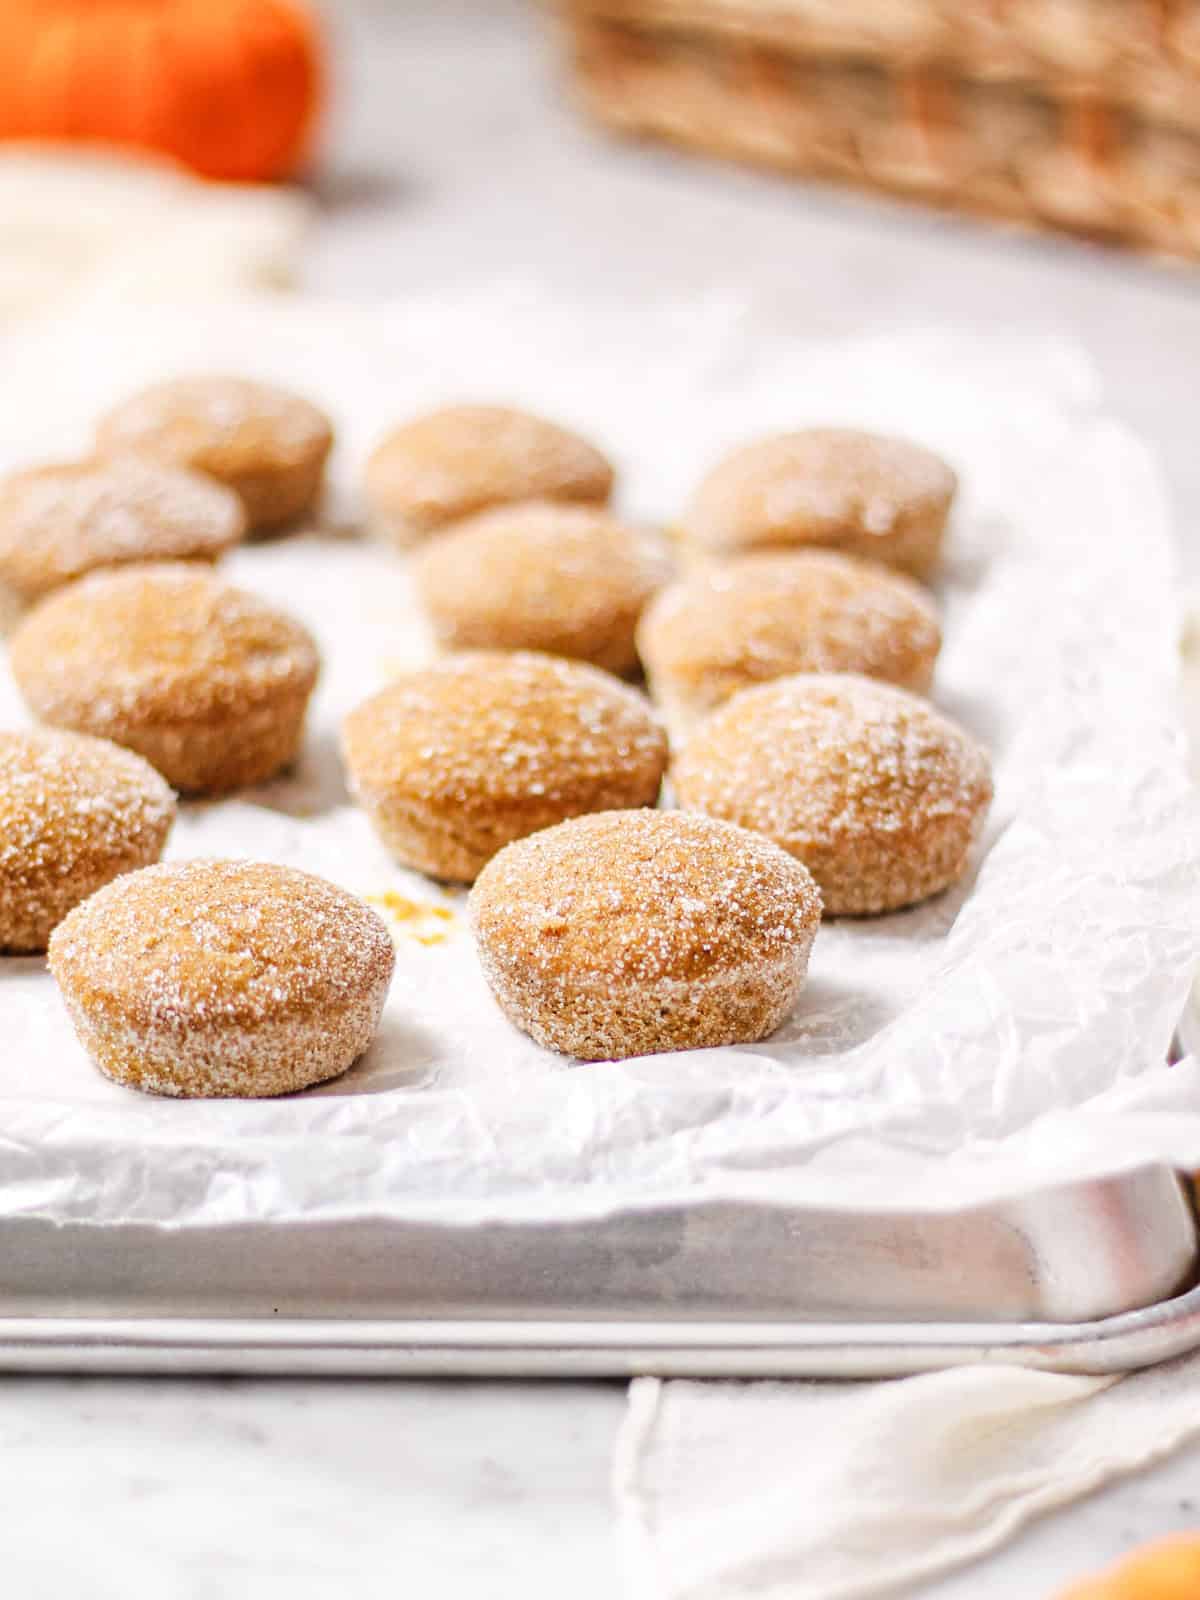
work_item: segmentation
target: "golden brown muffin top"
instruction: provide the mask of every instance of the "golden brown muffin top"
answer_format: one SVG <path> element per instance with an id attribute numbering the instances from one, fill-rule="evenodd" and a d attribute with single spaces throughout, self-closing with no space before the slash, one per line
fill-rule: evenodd
<path id="1" fill-rule="evenodd" d="M 788 553 L 758 553 L 677 580 L 660 594 L 645 613 L 638 634 L 642 652 L 653 673 L 668 675 L 702 704 L 716 705 L 740 688 L 800 672 L 852 672 L 917 688 L 927 686 L 941 640 L 937 607 L 921 585 L 872 563 L 825 550 Z"/>
<path id="2" fill-rule="evenodd" d="M 110 410 L 97 424 L 97 448 L 105 455 L 128 452 L 190 467 L 222 480 L 306 464 L 330 452 L 334 432 L 327 416 L 305 398 L 279 387 L 254 380 L 217 375 L 204 375 L 158 382 L 134 394 Z"/>
<path id="3" fill-rule="evenodd" d="M 104 740 L 66 732 L 38 730 L 26 732 L 0 732 L 0 882 L 18 883 L 48 876 L 59 882 L 126 856 L 139 841 L 164 838 L 175 815 L 175 796 L 160 775 L 142 758 Z"/>
<path id="4" fill-rule="evenodd" d="M 684 812 L 640 810 L 599 813 L 567 821 L 507 846 L 484 868 L 469 899 L 472 921 L 492 960 L 534 967 L 538 983 L 688 983 L 736 978 L 789 959 L 797 947 L 806 947 L 820 918 L 820 895 L 808 870 L 769 840 L 731 824 Z"/>
<path id="5" fill-rule="evenodd" d="M 367 492 L 379 513 L 406 523 L 416 532 L 431 530 L 496 505 L 535 499 L 560 500 L 602 504 L 609 499 L 614 481 L 613 467 L 598 450 L 579 436 L 536 415 L 500 406 L 460 405 L 435 411 L 393 429 L 378 445 L 367 464 Z"/>
<path id="6" fill-rule="evenodd" d="M 184 1043 L 194 1033 L 304 1021 L 327 1011 L 332 1019 L 392 974 L 395 948 L 381 919 L 359 899 L 327 881 L 290 868 L 253 862 L 201 860 L 157 865 L 118 879 L 74 910 L 55 930 L 48 949 L 51 970 L 83 1006 L 111 1020 L 128 1020 L 141 1031 L 163 1030 Z"/>
<path id="7" fill-rule="evenodd" d="M 849 429 L 815 428 L 749 443 L 723 458 L 700 483 L 683 515 L 683 526 L 690 537 L 710 549 L 732 551 L 805 544 L 834 545 L 849 536 L 860 546 L 878 540 L 882 560 L 886 542 L 905 522 L 944 518 L 957 487 L 956 474 L 940 457 L 911 441 Z"/>
<path id="8" fill-rule="evenodd" d="M 131 457 L 44 465 L 11 474 L 0 482 L 0 579 L 25 600 L 32 600 L 93 570 L 136 562 L 195 558 L 213 560 L 237 543 L 245 531 L 245 518 L 238 496 L 211 479 L 191 471 Z"/>
<path id="9" fill-rule="evenodd" d="M 466 629 L 483 626 L 504 637 L 504 648 L 523 645 L 570 655 L 572 644 L 592 645 L 614 629 L 628 628 L 669 573 L 664 553 L 652 539 L 599 509 L 546 502 L 531 502 L 497 508 L 462 522 L 428 545 L 417 559 L 414 576 L 428 609 Z"/>
<path id="10" fill-rule="evenodd" d="M 11 664 L 22 689 L 42 716 L 54 721 L 57 707 L 73 707 L 90 698 L 101 704 L 114 724 L 127 717 L 172 719 L 226 715 L 288 693 L 310 691 L 320 669 L 316 644 L 305 627 L 258 597 L 227 585 L 203 568 L 183 563 L 161 563 L 97 574 L 52 594 L 26 616 L 11 639 Z"/>
<path id="11" fill-rule="evenodd" d="M 429 802 L 565 798 L 626 773 L 636 778 L 650 769 L 665 770 L 667 742 L 644 697 L 608 674 L 584 664 L 534 652 L 469 652 L 447 656 L 426 669 L 405 674 L 350 714 L 343 727 L 344 752 L 357 788 L 382 790 L 394 787 Z"/>
<path id="12" fill-rule="evenodd" d="M 702 724 L 677 762 L 673 777 L 684 805 L 733 816 L 790 849 L 852 847 L 856 835 L 919 839 L 924 830 L 948 819 L 960 819 L 967 830 L 993 794 L 987 753 L 968 732 L 918 697 L 895 687 L 852 675 L 796 675 L 740 692 Z"/>

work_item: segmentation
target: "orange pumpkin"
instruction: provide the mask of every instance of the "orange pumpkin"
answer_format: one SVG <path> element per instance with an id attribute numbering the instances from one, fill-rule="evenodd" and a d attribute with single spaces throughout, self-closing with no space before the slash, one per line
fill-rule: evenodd
<path id="1" fill-rule="evenodd" d="M 1071 1587 L 1059 1600 L 1200 1600 L 1200 1535 L 1193 1534 L 1171 1539 L 1135 1552 L 1105 1576 L 1093 1578 Z"/>
<path id="2" fill-rule="evenodd" d="M 0 139 L 81 140 L 136 147 L 163 153 L 209 177 L 242 180 L 272 180 L 293 172 L 307 152 L 320 100 L 322 53 L 314 16 L 300 0 L 0 0 Z"/>

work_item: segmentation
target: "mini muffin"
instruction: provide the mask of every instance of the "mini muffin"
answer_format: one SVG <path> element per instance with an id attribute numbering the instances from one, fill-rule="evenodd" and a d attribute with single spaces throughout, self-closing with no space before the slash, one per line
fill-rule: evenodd
<path id="1" fill-rule="evenodd" d="M 643 696 L 606 674 L 586 665 L 532 652 L 471 652 L 446 657 L 428 669 L 404 675 L 349 715 L 343 729 L 343 749 L 353 791 L 397 862 L 444 880 L 470 882 L 503 845 L 574 815 L 655 804 L 667 761 L 666 740 Z"/>
<path id="2" fill-rule="evenodd" d="M 621 676 L 634 672 L 638 664 L 634 633 L 642 610 L 667 575 L 664 553 L 647 538 L 599 510 L 541 502 L 497 509 L 466 521 L 428 545 L 416 561 L 416 585 L 439 644 L 448 649 L 532 649 L 586 661 Z"/>
<path id="3" fill-rule="evenodd" d="M 464 405 L 429 413 L 393 430 L 382 440 L 367 463 L 365 485 L 367 500 L 379 529 L 401 547 L 413 544 L 451 523 L 495 506 L 533 499 L 602 505 L 610 498 L 614 477 L 612 466 L 594 447 L 573 433 L 536 416 L 503 407 Z"/>
<path id="4" fill-rule="evenodd" d="M 936 567 L 957 482 L 953 469 L 932 452 L 906 440 L 843 429 L 812 429 L 748 444 L 726 457 L 704 478 L 683 515 L 683 535 L 698 553 L 724 558 L 757 549 L 828 547 L 876 560 L 924 578 Z"/>
<path id="5" fill-rule="evenodd" d="M 165 781 L 143 759 L 106 741 L 59 731 L 0 732 L 0 950 L 33 953 L 43 951 L 53 929 L 75 906 L 116 877 L 158 861 L 175 816 L 175 798 Z"/>
<path id="6" fill-rule="evenodd" d="M 318 653 L 311 635 L 300 624 L 253 595 L 231 587 L 196 565 L 163 563 L 98 574 L 51 594 L 27 615 L 11 638 L 11 670 L 31 710 L 44 722 L 111 739 L 143 755 L 175 788 L 190 793 L 219 793 L 266 780 L 295 759 L 307 705 L 318 675 Z"/>
<path id="7" fill-rule="evenodd" d="M 240 500 L 229 490 L 197 473 L 131 457 L 49 465 L 18 472 L 0 482 L 0 582 L 22 603 L 34 602 L 48 592 L 95 570 L 146 561 L 186 559 L 214 561 L 241 540 L 246 526 Z"/>
<path id="8" fill-rule="evenodd" d="M 239 861 L 191 861 L 157 866 L 121 878 L 83 904 L 60 924 L 50 942 L 49 963 L 82 1044 L 102 1073 L 119 1083 L 151 1093 L 183 1097 L 264 1097 L 288 1093 L 340 1075 L 368 1048 L 376 1032 L 396 961 L 393 944 L 381 919 L 357 898 L 319 878 L 284 867 Z"/>
<path id="9" fill-rule="evenodd" d="M 806 869 L 766 839 L 729 824 L 679 812 L 625 811 L 577 818 L 508 846 L 484 870 L 470 896 L 470 912 L 485 976 L 502 1010 L 516 1026 L 547 1048 L 582 1059 L 597 1060 L 759 1041 L 774 1031 L 792 1011 L 803 984 L 821 913 L 820 895 Z"/>
<path id="10" fill-rule="evenodd" d="M 988 756 L 970 735 L 921 699 L 896 688 L 856 676 L 800 675 L 740 692 L 699 728 L 673 770 L 675 788 L 682 806 L 757 830 L 805 863 L 820 886 L 827 914 L 873 914 L 901 909 L 940 892 L 961 878 L 991 802 L 992 786 Z"/>
<path id="11" fill-rule="evenodd" d="M 240 497 L 251 533 L 272 532 L 311 509 L 320 495 L 334 434 L 330 420 L 306 399 L 271 385 L 239 378 L 203 376 L 158 383 L 128 398 L 103 417 L 97 427 L 97 447 L 105 455 L 131 453 L 200 472 L 227 486 Z"/>
<path id="12" fill-rule="evenodd" d="M 741 689 L 800 672 L 848 672 L 879 678 L 921 693 L 929 688 L 941 639 L 936 606 L 919 584 L 872 563 L 822 550 L 789 554 L 757 554 L 697 572 L 665 588 L 644 615 L 637 638 L 652 692 L 672 728 L 682 731 Z"/>

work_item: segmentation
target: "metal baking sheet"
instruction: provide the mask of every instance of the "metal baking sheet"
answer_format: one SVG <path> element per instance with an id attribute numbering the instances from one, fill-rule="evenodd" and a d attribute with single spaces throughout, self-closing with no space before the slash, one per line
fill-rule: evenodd
<path id="1" fill-rule="evenodd" d="M 31 1369 L 413 1374 L 424 1373 L 625 1376 L 631 1373 L 864 1377 L 994 1359 L 1077 1373 L 1130 1370 L 1200 1345 L 1196 1220 L 1189 1187 L 1167 1168 L 1154 1167 L 1112 1180 L 1071 1184 L 1006 1203 L 958 1212 L 904 1215 L 698 1205 L 674 1211 L 628 1212 L 585 1225 L 457 1228 L 350 1223 L 298 1229 L 244 1225 L 210 1229 L 94 1228 L 15 1219 L 0 1234 L 0 1369 Z"/>
<path id="2" fill-rule="evenodd" d="M 955 897 L 916 912 L 905 933 L 928 937 L 928 963 L 835 927 L 814 977 L 823 1030 L 802 1050 L 763 1045 L 764 1071 L 738 1056 L 677 1086 L 674 1061 L 574 1074 L 499 1027 L 465 938 L 403 954 L 409 986 L 365 1076 L 303 1098 L 235 1108 L 123 1102 L 81 1062 L 44 974 L 14 967 L 7 996 L 20 1048 L 6 1050 L 23 1173 L 0 1220 L 0 1365 L 173 1370 L 838 1373 L 914 1369 L 995 1350 L 1040 1364 L 1154 1359 L 1192 1324 L 1165 1305 L 1195 1281 L 1197 1232 L 1182 1187 L 1168 1170 L 1036 1192 L 1059 1159 L 1055 1140 L 1039 1145 L 1040 1179 L 1014 1154 L 1005 1182 L 1034 1192 L 1004 1206 L 908 1215 L 833 1208 L 857 1169 L 889 1184 L 883 1123 L 896 1110 L 907 1172 L 911 1121 L 920 1114 L 926 1184 L 948 1206 L 953 1175 L 933 1169 L 972 1132 L 999 1141 L 1051 1106 L 1063 1113 L 1144 1081 L 1177 994 L 1184 932 L 1197 899 L 1182 866 L 1177 731 L 1168 710 L 1166 521 L 1157 480 L 1140 446 L 1100 419 L 1084 373 L 1047 346 L 976 348 L 936 332 L 811 349 L 769 330 L 741 307 L 631 318 L 631 306 L 554 305 L 540 290 L 525 304 L 494 293 L 367 315 L 309 304 L 81 318 L 29 350 L 20 374 L 28 402 L 0 442 L 12 462 L 83 445 L 96 411 L 139 383 L 253 351 L 258 374 L 336 401 L 346 451 L 337 490 L 348 491 L 381 418 L 491 386 L 613 441 L 639 514 L 655 522 L 680 503 L 696 461 L 755 431 L 828 417 L 919 434 L 961 463 L 968 491 L 944 594 L 951 647 L 943 661 L 944 699 L 997 744 L 1026 729 L 1009 790 L 1080 760 L 1054 805 L 1038 805 L 1040 853 L 1015 857 L 983 923 L 1006 951 L 1000 1015 L 978 1004 L 978 972 L 960 965 L 952 993 L 933 982 Z M 407 582 L 393 557 L 337 534 L 239 551 L 231 573 L 314 624 L 330 662 L 301 768 L 268 795 L 185 812 L 178 851 L 289 860 L 371 893 L 403 886 L 342 800 L 335 750 L 339 717 L 419 643 Z M 621 1135 L 654 1125 L 649 1174 L 713 1187 L 742 1163 L 765 1186 L 783 1158 L 813 1183 L 808 1207 L 690 1202 L 650 1207 L 633 1175 L 605 1189 Z M 812 1049 L 830 1074 L 852 1049 L 886 1065 L 872 1041 L 902 1016 L 886 1064 L 909 1077 L 902 1104 L 839 1082 L 845 1127 L 829 1142 L 821 1073 L 795 1076 L 795 1122 L 772 1115 L 779 1076 Z M 470 1185 L 483 1213 L 494 1196 L 539 1206 L 539 1224 L 404 1222 L 406 1197 L 430 1210 Z M 385 1196 L 390 1223 L 248 1222 L 250 1208 L 290 1219 L 379 1200 L 364 1179 L 398 1151 L 410 1164 Z M 627 1207 L 586 1223 L 561 1220 L 555 1201 L 571 1187 Z M 1122 854 L 1077 852 L 1076 826 L 1120 820 Z M 722 1130 L 674 1170 L 667 1098 L 684 1107 L 673 1131 Z M 538 1149 L 558 1113 L 597 1134 Z M 1141 884 L 1117 941 L 1106 940 L 1116 891 Z M 482 1139 L 469 1115 L 437 1118 L 492 1087 Z M 1125 1102 L 1108 1135 L 1123 1160 L 1134 1121 Z M 991 1111 L 981 1126 L 953 1100 L 970 1092 Z M 936 1026 L 906 1000 L 941 995 Z M 1133 1315 L 1153 1322 L 1108 1338 L 1103 1329 Z M 636 1094 L 648 1118 L 615 1116 Z M 1144 1159 L 1191 1160 L 1157 1144 Z M 1014 643 L 1013 615 L 1034 619 Z"/>

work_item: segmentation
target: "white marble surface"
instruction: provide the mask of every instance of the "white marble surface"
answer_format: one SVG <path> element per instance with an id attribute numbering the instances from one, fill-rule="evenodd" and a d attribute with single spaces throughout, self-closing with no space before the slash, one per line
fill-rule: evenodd
<path id="1" fill-rule="evenodd" d="M 395 1600 L 396 1596 L 598 1600 L 614 1593 L 614 1568 L 606 1508 L 607 1460 L 622 1393 L 619 1386 L 209 1380 L 0 1380 L 0 1592 L 14 1600 L 192 1600 Z"/>
<path id="2" fill-rule="evenodd" d="M 632 295 L 725 285 L 756 288 L 797 328 L 836 332 L 863 324 L 940 319 L 1070 333 L 1089 346 L 1109 384 L 1114 407 L 1160 445 L 1168 464 L 1189 549 L 1200 509 L 1200 453 L 1195 446 L 1195 371 L 1200 352 L 1200 298 L 1193 279 L 1071 247 L 999 239 L 955 224 L 603 142 L 566 116 L 546 57 L 531 47 L 531 22 L 513 2 L 366 0 L 335 8 L 343 81 L 331 152 L 319 185 L 328 211 L 310 271 L 314 288 L 355 295 L 384 295 L 485 270 L 546 273 L 567 281 L 600 282 Z M 22 1599 L 207 1600 L 394 1596 L 600 1600 L 620 1595 L 606 1489 L 610 1450 L 624 1400 L 620 1385 L 565 1385 L 4 1379 L 0 1384 L 3 1592 Z M 1200 1448 L 1030 1530 L 993 1561 L 923 1591 L 924 1600 L 1049 1600 L 1058 1584 L 1141 1539 L 1200 1522 Z"/>
<path id="3" fill-rule="evenodd" d="M 335 1594 L 378 1600 L 409 1594 L 437 1600 L 616 1600 L 621 1595 L 607 1494 L 609 1455 L 624 1396 L 620 1385 L 123 1379 L 0 1380 L 0 1585 L 15 1600 L 320 1600 Z M 919 1592 L 922 1600 L 1050 1600 L 1061 1583 L 1147 1537 L 1200 1524 L 1200 1448 L 1032 1528 L 996 1558 Z"/>

